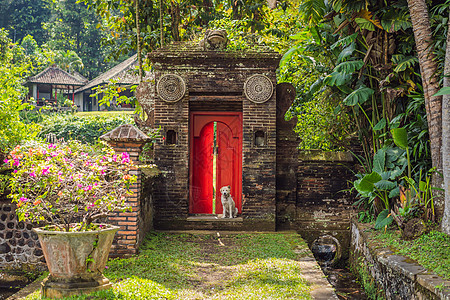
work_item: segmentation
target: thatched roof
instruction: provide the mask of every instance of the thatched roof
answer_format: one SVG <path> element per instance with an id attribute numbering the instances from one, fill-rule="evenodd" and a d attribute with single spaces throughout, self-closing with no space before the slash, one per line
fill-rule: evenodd
<path id="1" fill-rule="evenodd" d="M 63 70 L 58 67 L 53 65 L 47 68 L 38 74 L 34 76 L 28 77 L 26 83 L 36 83 L 45 84 L 60 85 L 83 86 L 88 80 L 78 73 L 73 75 Z"/>
<path id="2" fill-rule="evenodd" d="M 117 80 L 117 84 L 124 85 L 139 84 L 139 76 L 134 72 L 134 68 L 138 65 L 137 54 L 136 54 L 131 57 L 107 71 L 101 74 L 89 82 L 84 86 L 75 91 L 75 93 L 81 92 L 99 85 L 108 83 L 112 80 Z"/>

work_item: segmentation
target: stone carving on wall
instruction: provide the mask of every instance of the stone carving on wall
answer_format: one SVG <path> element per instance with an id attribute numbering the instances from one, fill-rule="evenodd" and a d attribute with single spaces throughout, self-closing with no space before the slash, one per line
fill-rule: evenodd
<path id="1" fill-rule="evenodd" d="M 203 48 L 205 51 L 208 50 L 221 50 L 225 49 L 228 42 L 227 34 L 226 30 L 211 30 L 207 29 L 205 33 L 205 37 L 199 42 L 199 46 Z"/>
<path id="2" fill-rule="evenodd" d="M 186 86 L 185 82 L 181 76 L 174 74 L 165 74 L 159 80 L 156 87 L 158 96 L 164 101 L 172 103 L 176 102 L 182 99 L 186 92 Z"/>
<path id="3" fill-rule="evenodd" d="M 267 76 L 260 74 L 255 74 L 248 78 L 244 84 L 244 93 L 247 99 L 255 103 L 263 103 L 267 101 L 272 97 L 273 91 L 273 85 L 271 81 Z"/>
<path id="4" fill-rule="evenodd" d="M 135 93 L 137 100 L 146 114 L 142 119 L 138 114 L 135 114 L 134 119 L 136 123 L 140 128 L 145 127 L 152 127 L 153 123 L 154 96 L 154 86 L 149 82 L 141 82 L 136 89 Z"/>

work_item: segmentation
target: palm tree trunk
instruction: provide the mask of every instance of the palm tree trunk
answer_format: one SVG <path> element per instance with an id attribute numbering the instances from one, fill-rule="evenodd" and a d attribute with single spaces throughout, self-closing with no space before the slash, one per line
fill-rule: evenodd
<path id="1" fill-rule="evenodd" d="M 163 47 L 164 38 L 163 33 L 163 5 L 162 1 L 164 0 L 159 0 L 160 22 L 160 47 Z"/>
<path id="2" fill-rule="evenodd" d="M 440 171 L 442 170 L 441 155 L 440 156 L 441 145 L 442 127 L 441 96 L 432 96 L 439 91 L 439 86 L 437 70 L 437 64 L 433 51 L 432 34 L 428 12 L 425 0 L 408 0 L 408 4 L 414 33 L 423 85 L 426 110 L 429 132 L 431 148 L 432 164 Z"/>
<path id="3" fill-rule="evenodd" d="M 435 172 L 432 177 L 433 186 L 441 188 L 443 184 L 442 177 L 438 174 L 442 172 L 442 158 L 441 154 L 442 140 L 442 96 L 432 96 L 439 91 L 439 86 L 437 68 L 437 63 L 433 52 L 432 33 L 427 6 L 425 0 L 407 0 L 411 18 L 418 56 L 422 80 L 429 133 L 432 163 L 439 173 Z M 433 200 L 437 219 L 441 218 L 445 205 L 445 200 L 441 192 L 436 191 Z M 441 225 L 448 224 L 447 221 Z M 445 217 L 448 219 L 448 212 Z"/>
<path id="4" fill-rule="evenodd" d="M 180 41 L 179 26 L 181 17 L 180 16 L 180 8 L 179 3 L 175 1 L 171 1 L 171 8 L 170 10 L 172 22 L 172 36 L 174 41 Z"/>
<path id="5" fill-rule="evenodd" d="M 450 234 L 450 95 L 444 95 L 442 99 L 442 150 L 443 172 L 444 178 L 445 200 L 444 213 L 442 221 L 442 230 L 448 234 Z M 448 76 L 450 73 L 450 32 L 447 35 L 447 40 L 445 60 L 444 74 Z M 450 77 L 444 77 L 444 87 L 450 87 Z M 448 23 L 448 27 L 450 30 L 450 17 Z"/>
<path id="6" fill-rule="evenodd" d="M 141 82 L 143 78 L 143 74 L 142 57 L 140 43 L 140 33 L 139 14 L 139 0 L 135 0 L 136 18 L 136 24 L 137 44 L 137 52 L 139 68 L 139 83 Z"/>

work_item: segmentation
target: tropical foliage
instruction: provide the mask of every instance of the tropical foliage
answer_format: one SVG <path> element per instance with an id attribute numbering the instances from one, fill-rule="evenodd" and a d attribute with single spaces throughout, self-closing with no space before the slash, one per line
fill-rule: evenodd
<path id="1" fill-rule="evenodd" d="M 26 92 L 25 88 L 21 84 L 24 76 L 28 75 L 32 67 L 31 62 L 24 56 L 23 49 L 12 43 L 5 30 L 0 29 L 0 159 L 20 142 L 27 139 L 35 137 L 38 133 L 36 125 L 27 125 L 22 122 L 20 116 L 20 111 L 31 108 L 30 104 L 23 102 Z"/>
<path id="2" fill-rule="evenodd" d="M 50 1 L 51 16 L 43 27 L 50 39 L 46 45 L 38 44 L 26 36 L 22 42 L 26 54 L 36 61 L 57 60 L 68 69 L 80 70 L 91 76 L 108 64 L 103 62 L 106 56 L 120 57 L 142 49 L 143 54 L 171 41 L 198 40 L 207 27 L 227 29 L 230 41 L 229 51 L 237 51 L 253 48 L 256 44 L 268 47 L 283 54 L 278 73 L 278 82 L 292 82 L 298 94 L 286 117 L 298 116 L 296 131 L 302 141 L 299 147 L 307 149 L 318 148 L 326 150 L 352 150 L 363 168 L 353 185 L 359 197 L 357 204 L 368 211 L 364 216 L 376 217 L 382 213 L 378 223 L 383 225 L 396 215 L 406 219 L 416 216 L 434 219 L 434 200 L 429 176 L 435 176 L 431 161 L 439 169 L 439 146 L 440 134 L 438 104 L 441 96 L 435 95 L 426 79 L 430 77 L 435 91 L 443 77 L 444 65 L 449 3 L 439 3 L 420 1 L 390 0 L 386 1 L 314 0 L 267 1 L 259 0 L 231 1 L 191 0 L 173 0 L 169 1 L 149 0 L 130 1 L 126 0 Z M 413 38 L 420 31 L 415 20 L 430 20 L 427 45 Z M 422 49 L 435 56 L 433 69 L 424 67 Z M 421 70 L 435 70 L 430 74 L 421 76 Z M 101 41 L 102 47 L 95 49 L 89 45 L 98 45 Z"/>
<path id="3" fill-rule="evenodd" d="M 38 124 L 41 126 L 40 135 L 43 139 L 47 135 L 52 133 L 55 134 L 57 139 L 62 139 L 66 141 L 73 140 L 77 140 L 84 143 L 92 144 L 96 144 L 100 136 L 123 124 L 131 124 L 134 122 L 132 116 L 127 114 L 113 115 L 104 115 L 80 116 L 68 114 L 52 114 L 44 117 Z"/>

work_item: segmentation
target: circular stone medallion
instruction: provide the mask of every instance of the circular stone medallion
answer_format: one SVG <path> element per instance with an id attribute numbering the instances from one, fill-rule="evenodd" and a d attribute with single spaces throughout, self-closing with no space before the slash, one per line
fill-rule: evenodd
<path id="1" fill-rule="evenodd" d="M 163 100 L 167 102 L 176 102 L 180 100 L 184 97 L 186 90 L 186 85 L 182 77 L 178 75 L 174 74 L 166 74 L 161 77 L 157 84 L 157 92 L 159 97 Z"/>
<path id="2" fill-rule="evenodd" d="M 255 103 L 263 103 L 267 101 L 272 97 L 273 91 L 273 86 L 271 80 L 267 76 L 260 74 L 255 74 L 248 78 L 244 84 L 244 92 L 247 99 Z"/>

